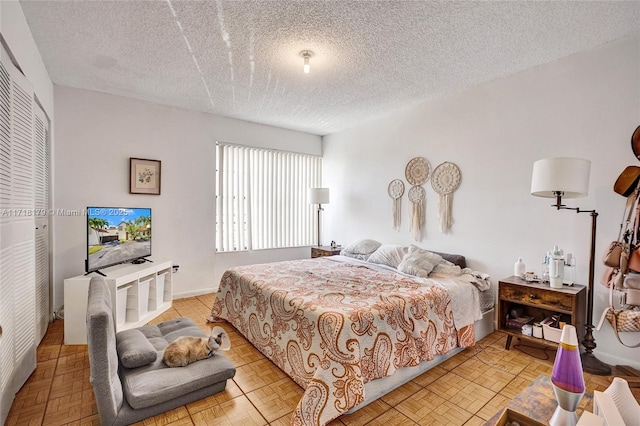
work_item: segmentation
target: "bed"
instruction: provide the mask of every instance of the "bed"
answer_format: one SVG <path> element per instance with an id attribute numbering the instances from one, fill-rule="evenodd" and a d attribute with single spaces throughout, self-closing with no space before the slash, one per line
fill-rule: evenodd
<path id="1" fill-rule="evenodd" d="M 224 273 L 212 308 L 211 321 L 228 321 L 261 352 L 305 390 L 292 418 L 292 424 L 323 425 L 342 414 L 354 411 L 413 378 L 463 349 L 474 345 L 476 340 L 493 330 L 494 289 L 488 277 L 442 259 L 427 276 L 418 276 L 392 266 L 343 256 L 328 257 L 243 266 L 229 269 Z"/>

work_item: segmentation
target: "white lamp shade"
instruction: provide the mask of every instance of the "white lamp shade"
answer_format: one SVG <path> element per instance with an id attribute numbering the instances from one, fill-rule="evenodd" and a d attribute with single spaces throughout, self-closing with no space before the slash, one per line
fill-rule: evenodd
<path id="1" fill-rule="evenodd" d="M 309 204 L 329 204 L 329 188 L 309 188 Z"/>
<path id="2" fill-rule="evenodd" d="M 563 198 L 577 198 L 586 196 L 588 192 L 591 161 L 577 158 L 550 158 L 536 161 L 533 168 L 531 187 L 531 194 L 539 197 L 556 198 L 556 192 L 562 192 Z"/>

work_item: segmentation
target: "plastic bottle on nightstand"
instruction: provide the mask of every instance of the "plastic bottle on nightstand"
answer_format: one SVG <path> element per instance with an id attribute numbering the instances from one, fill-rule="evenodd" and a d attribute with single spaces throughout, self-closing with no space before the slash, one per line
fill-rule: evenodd
<path id="1" fill-rule="evenodd" d="M 567 253 L 565 257 L 564 275 L 563 284 L 573 285 L 575 281 L 576 261 L 575 257 L 571 253 Z"/>
<path id="2" fill-rule="evenodd" d="M 523 278 L 525 274 L 525 265 L 522 259 L 522 257 L 519 257 L 517 261 L 515 262 L 514 267 L 514 274 L 516 277 Z"/>
<path id="3" fill-rule="evenodd" d="M 562 288 L 564 276 L 564 260 L 563 251 L 559 249 L 557 245 L 553 249 L 551 258 L 549 266 L 549 279 L 551 288 Z"/>
<path id="4" fill-rule="evenodd" d="M 551 258 L 551 253 L 547 252 L 545 255 L 544 259 L 542 264 L 541 277 L 542 282 L 549 282 L 549 266 Z"/>

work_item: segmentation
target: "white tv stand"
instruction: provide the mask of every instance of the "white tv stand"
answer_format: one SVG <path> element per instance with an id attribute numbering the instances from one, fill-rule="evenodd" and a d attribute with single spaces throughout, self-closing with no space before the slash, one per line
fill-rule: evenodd
<path id="1" fill-rule="evenodd" d="M 172 261 L 153 261 L 140 264 L 122 264 L 100 270 L 104 275 L 110 291 L 114 316 L 116 332 L 144 325 L 172 307 Z M 95 272 L 86 275 L 82 275 L 70 278 L 64 280 L 64 342 L 67 345 L 86 344 L 86 317 L 89 283 L 92 277 L 99 275 Z"/>

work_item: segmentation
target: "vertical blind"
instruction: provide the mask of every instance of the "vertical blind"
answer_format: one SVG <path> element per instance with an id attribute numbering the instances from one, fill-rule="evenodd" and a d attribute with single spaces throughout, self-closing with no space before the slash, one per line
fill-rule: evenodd
<path id="1" fill-rule="evenodd" d="M 307 196 L 308 189 L 321 186 L 322 159 L 318 156 L 248 147 L 218 142 L 216 152 L 216 250 L 220 252 L 290 247 L 313 245 L 316 225 L 315 206 L 308 203 Z"/>

